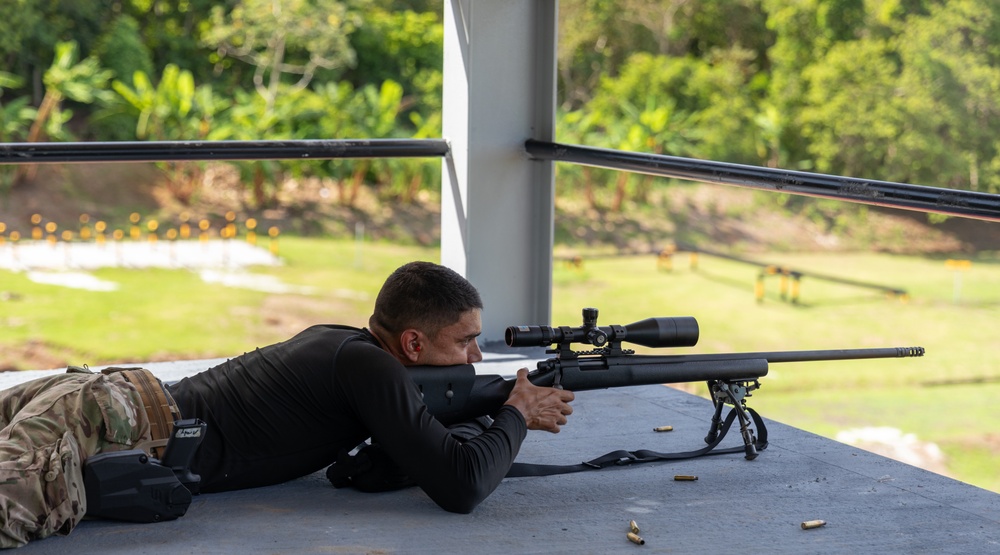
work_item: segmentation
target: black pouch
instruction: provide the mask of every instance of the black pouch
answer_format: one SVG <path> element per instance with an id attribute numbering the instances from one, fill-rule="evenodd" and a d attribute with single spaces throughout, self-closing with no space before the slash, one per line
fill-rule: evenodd
<path id="1" fill-rule="evenodd" d="M 352 487 L 360 491 L 370 493 L 391 491 L 414 486 L 416 482 L 403 473 L 399 468 L 378 444 L 371 444 L 363 443 L 353 456 L 352 451 L 342 450 L 337 459 L 327 470 L 326 476 L 335 488 Z"/>

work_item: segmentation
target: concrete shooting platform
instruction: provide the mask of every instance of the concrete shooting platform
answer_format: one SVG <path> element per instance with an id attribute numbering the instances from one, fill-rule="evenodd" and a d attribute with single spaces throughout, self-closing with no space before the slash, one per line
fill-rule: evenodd
<path id="1" fill-rule="evenodd" d="M 365 553 L 703 553 L 876 553 L 883 554 L 946 553 L 1000 553 L 1000 495 L 766 419 L 767 423 L 770 446 L 750 462 L 740 454 L 710 456 L 684 461 L 643 464 L 548 477 L 508 478 L 471 515 L 443 512 L 418 487 L 375 495 L 331 487 L 322 471 L 279 486 L 196 496 L 184 518 L 150 525 L 86 519 L 71 535 L 33 542 L 18 553 L 182 554 Z M 517 461 L 571 465 L 616 450 L 686 451 L 702 446 L 712 412 L 711 401 L 665 386 L 642 386 L 578 393 L 570 423 L 558 434 L 530 432 Z M 208 367 L 217 361 L 192 361 L 144 365 L 167 382 Z M 482 365 L 479 372 L 508 374 L 524 364 L 506 358 Z M 632 518 L 638 523 L 645 545 L 634 545 L 625 538 Z M 800 523 L 818 518 L 827 522 L 822 528 L 802 529 Z M 740 445 L 739 432 L 732 430 L 721 447 Z M 674 475 L 695 475 L 698 481 L 674 481 Z M 675 431 L 655 434 L 653 427 L 671 425 Z M 27 379 L 32 373 L 8 374 L 5 379 Z M 767 395 L 766 378 L 757 396 Z"/>

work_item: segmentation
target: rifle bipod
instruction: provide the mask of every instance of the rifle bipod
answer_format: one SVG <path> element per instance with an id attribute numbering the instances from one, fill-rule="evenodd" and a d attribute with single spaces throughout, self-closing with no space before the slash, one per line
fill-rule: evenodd
<path id="1" fill-rule="evenodd" d="M 759 388 L 760 384 L 757 379 L 728 381 L 718 380 L 711 380 L 707 382 L 715 409 L 710 430 L 704 440 L 708 445 L 717 442 L 720 432 L 723 432 L 722 409 L 727 404 L 733 406 L 733 410 L 740 422 L 740 431 L 744 444 L 745 458 L 750 461 L 758 457 L 757 441 L 751 426 L 751 418 L 756 422 L 759 429 L 763 429 L 763 423 L 756 414 L 746 406 L 746 398 L 751 396 L 751 392 Z M 766 448 L 766 435 L 762 433 L 762 440 L 761 449 Z"/>

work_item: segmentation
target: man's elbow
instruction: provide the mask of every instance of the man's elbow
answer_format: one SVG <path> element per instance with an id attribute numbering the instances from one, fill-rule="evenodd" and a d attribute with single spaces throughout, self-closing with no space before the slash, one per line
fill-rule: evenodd
<path id="1" fill-rule="evenodd" d="M 483 486 L 474 484 L 463 488 L 455 488 L 450 491 L 431 497 L 442 509 L 449 512 L 461 514 L 469 514 L 484 500 L 492 493 L 493 489 Z"/>

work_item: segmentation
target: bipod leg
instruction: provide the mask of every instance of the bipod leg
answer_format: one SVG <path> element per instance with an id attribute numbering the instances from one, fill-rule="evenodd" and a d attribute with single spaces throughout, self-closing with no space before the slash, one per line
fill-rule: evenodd
<path id="1" fill-rule="evenodd" d="M 743 399 L 738 398 L 731 388 L 727 387 L 725 389 L 733 405 L 740 423 L 740 432 L 744 442 L 745 456 L 745 460 L 754 460 L 758 455 L 755 438 L 751 425 L 751 418 L 745 406 Z"/>
<path id="2" fill-rule="evenodd" d="M 720 382 L 711 379 L 707 384 L 709 388 L 712 401 L 714 405 L 714 414 L 711 420 L 711 427 L 709 433 L 704 439 L 706 444 L 711 444 L 717 440 L 722 426 L 722 411 L 724 406 L 724 402 L 716 397 L 718 391 Z"/>

